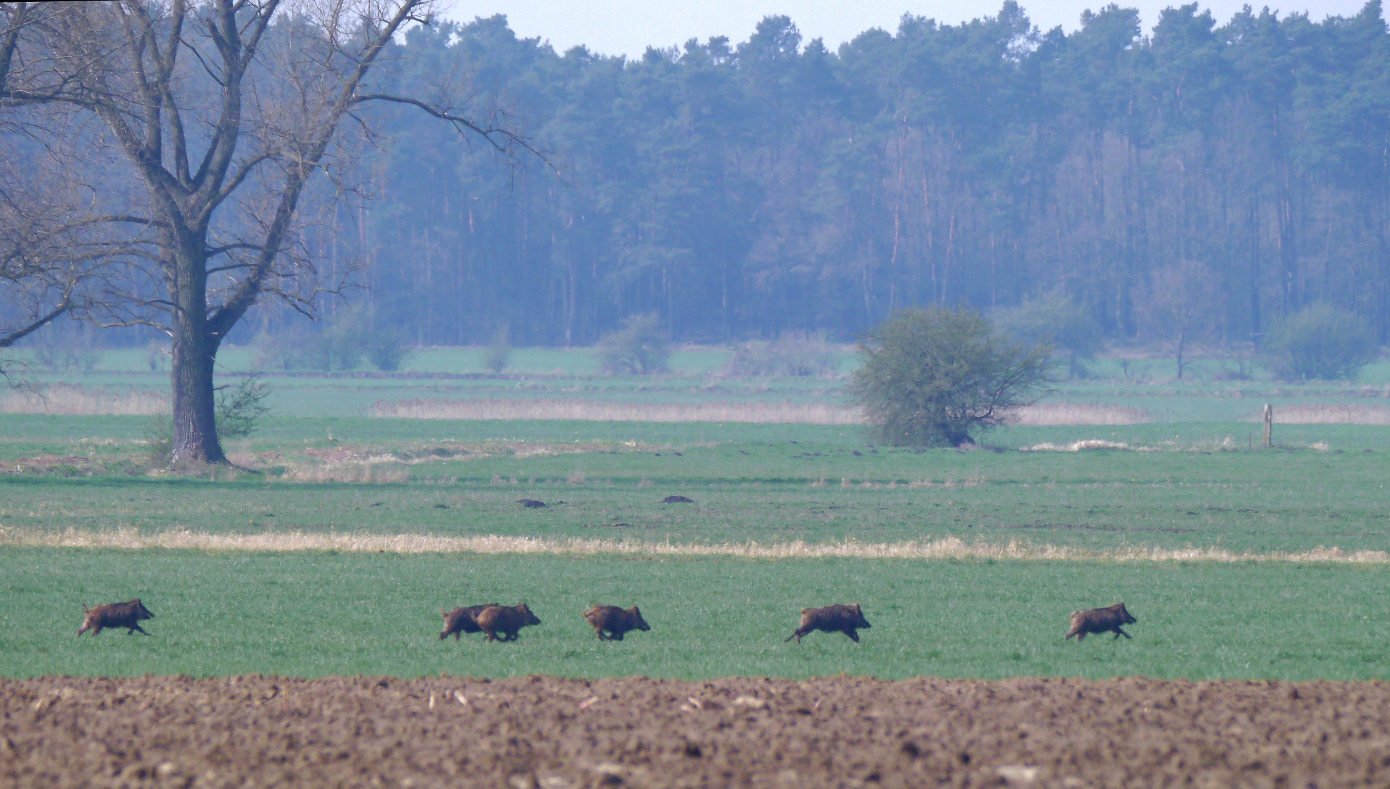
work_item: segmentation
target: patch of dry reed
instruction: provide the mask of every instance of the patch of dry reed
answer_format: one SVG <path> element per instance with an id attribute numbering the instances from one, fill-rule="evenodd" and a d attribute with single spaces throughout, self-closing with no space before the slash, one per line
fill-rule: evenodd
<path id="1" fill-rule="evenodd" d="M 1149 413 L 1141 409 L 1127 406 L 1093 403 L 1056 402 L 1035 404 L 1016 410 L 1007 420 L 1008 424 L 1036 426 L 1090 426 L 1139 424 L 1154 421 Z"/>
<path id="2" fill-rule="evenodd" d="M 118 394 L 63 384 L 55 384 L 38 389 L 0 390 L 0 413 L 13 414 L 74 415 L 125 415 L 148 416 L 171 413 L 169 401 L 165 396 L 154 392 L 136 391 Z"/>
<path id="3" fill-rule="evenodd" d="M 480 398 L 454 401 L 434 400 L 379 401 L 371 406 L 369 414 L 376 417 L 473 420 L 562 420 L 595 421 L 793 423 L 844 425 L 861 423 L 862 419 L 858 409 L 835 405 L 758 402 L 735 403 L 715 402 L 680 404 L 587 401 L 583 400 Z"/>
<path id="4" fill-rule="evenodd" d="M 253 534 L 216 534 L 183 530 L 143 533 L 135 529 L 54 531 L 0 527 L 0 545 L 43 547 L 264 552 L 309 551 L 416 554 L 451 553 L 558 555 L 622 555 L 774 559 L 860 558 L 871 559 L 982 559 L 1055 561 L 1159 562 L 1196 561 L 1225 563 L 1242 562 L 1286 562 L 1368 564 L 1390 564 L 1390 551 L 1347 551 L 1334 547 L 1294 552 L 1242 553 L 1216 547 L 1169 549 L 1138 546 L 1101 550 L 1010 541 L 1006 543 L 968 542 L 955 538 L 890 543 L 864 543 L 852 540 L 835 543 L 809 543 L 801 541 L 765 544 L 755 542 L 708 544 L 571 538 L 558 539 L 491 535 L 465 537 L 418 534 L 383 535 L 356 533 L 269 532 Z"/>
<path id="5" fill-rule="evenodd" d="M 1280 424 L 1339 424 L 1390 425 L 1390 407 L 1375 405 L 1345 404 L 1308 404 L 1277 406 L 1273 409 L 1274 422 Z M 1263 415 L 1255 414 L 1252 419 L 1259 422 Z"/>
<path id="6" fill-rule="evenodd" d="M 393 418 L 477 420 L 556 420 L 664 422 L 711 422 L 852 425 L 864 423 L 859 408 L 828 404 L 780 402 L 713 402 L 677 404 L 590 401 L 586 400 L 480 398 L 465 400 L 418 399 L 401 401 L 378 401 L 369 408 L 370 416 Z M 1033 425 L 1124 425 L 1152 421 L 1148 413 L 1133 407 L 1087 403 L 1046 403 L 1020 408 L 1007 419 L 1010 424 Z"/>

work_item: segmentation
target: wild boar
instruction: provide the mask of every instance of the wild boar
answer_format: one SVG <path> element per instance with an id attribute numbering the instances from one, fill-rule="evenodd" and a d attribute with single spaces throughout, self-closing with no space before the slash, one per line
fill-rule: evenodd
<path id="1" fill-rule="evenodd" d="M 661 503 L 667 504 L 684 503 L 694 503 L 692 499 L 681 495 L 672 495 L 664 498 Z"/>
<path id="2" fill-rule="evenodd" d="M 77 634 L 78 638 L 84 632 L 90 630 L 94 636 L 99 634 L 103 628 L 128 628 L 128 635 L 138 631 L 146 635 L 151 635 L 139 625 L 139 621 L 152 618 L 154 616 L 142 603 L 139 598 L 125 602 L 105 604 L 90 608 L 83 605 L 85 614 L 83 623 Z"/>
<path id="3" fill-rule="evenodd" d="M 821 608 L 802 608 L 800 625 L 793 634 L 783 641 L 791 641 L 794 637 L 799 645 L 801 637 L 813 631 L 832 632 L 841 632 L 857 643 L 860 640 L 855 629 L 872 627 L 863 615 L 860 604 L 856 603 L 851 605 L 833 605 Z"/>
<path id="4" fill-rule="evenodd" d="M 451 611 L 441 611 L 444 622 L 444 628 L 439 637 L 442 641 L 451 633 L 458 641 L 462 633 L 477 633 L 481 631 L 475 620 L 477 614 L 487 607 L 500 605 L 497 603 L 493 603 L 456 608 Z"/>
<path id="5" fill-rule="evenodd" d="M 516 640 L 519 630 L 525 626 L 542 624 L 524 602 L 514 606 L 487 606 L 474 617 L 476 623 L 480 630 L 487 635 L 487 641 L 491 642 L 495 640 L 508 641 Z M 501 638 L 496 637 L 498 633 L 502 634 Z"/>
<path id="6" fill-rule="evenodd" d="M 615 606 L 606 606 L 596 605 L 582 615 L 594 627 L 600 640 L 623 640 L 625 633 L 633 630 L 650 631 L 650 627 L 643 618 L 637 605 L 625 610 Z M 608 631 L 609 635 L 605 636 L 603 631 Z"/>
<path id="7" fill-rule="evenodd" d="M 1068 640 L 1075 636 L 1079 642 L 1085 638 L 1087 634 L 1097 634 L 1113 630 L 1116 641 L 1122 634 L 1127 640 L 1132 637 L 1121 629 L 1121 625 L 1137 623 L 1137 619 L 1130 615 L 1123 602 L 1108 607 L 1072 612 L 1070 616 L 1070 629 L 1063 641 Z"/>

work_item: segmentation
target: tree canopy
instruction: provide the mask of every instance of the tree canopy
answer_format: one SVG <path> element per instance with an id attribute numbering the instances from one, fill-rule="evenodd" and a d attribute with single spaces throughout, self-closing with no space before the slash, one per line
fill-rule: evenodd
<path id="1" fill-rule="evenodd" d="M 293 261 L 312 262 L 326 280 L 368 286 L 357 296 L 377 319 L 423 344 L 486 343 L 502 328 L 517 345 L 590 345 L 638 314 L 654 313 L 671 340 L 731 342 L 801 332 L 847 340 L 909 306 L 968 304 L 987 314 L 1053 293 L 1065 295 L 1110 339 L 1149 337 L 1174 345 L 1259 341 L 1286 318 L 1320 302 L 1364 318 L 1381 344 L 1390 340 L 1390 42 L 1379 0 L 1352 16 L 1321 19 L 1248 9 L 1221 21 L 1194 3 L 1167 9 L 1147 34 L 1136 10 L 1113 5 L 1085 14 L 1077 31 L 1038 30 L 1013 0 L 993 14 L 953 26 L 909 14 L 892 30 L 868 30 L 834 51 L 802 36 L 788 16 L 767 17 L 740 43 L 716 37 L 626 60 L 516 37 L 503 16 L 409 28 L 391 41 L 371 92 L 427 97 L 452 78 L 471 88 L 456 109 L 481 122 L 512 118 L 560 172 L 539 160 L 513 160 L 417 116 L 357 114 L 372 123 L 324 185 L 372 199 L 322 212 L 295 235 Z M 54 259 L 83 261 L 90 240 L 45 213 L 40 228 Z M 262 303 L 230 330 L 238 343 L 295 316 Z M 62 299 L 62 280 L 6 317 L 17 327 Z M 316 309 L 338 310 L 339 302 L 311 288 L 295 292 Z M 1183 272 L 1205 272 L 1200 288 L 1182 287 Z"/>
<path id="2" fill-rule="evenodd" d="M 589 345 L 634 314 L 656 313 L 673 340 L 730 342 L 800 330 L 846 340 L 909 305 L 966 303 L 985 313 L 1056 292 L 1075 302 L 1108 338 L 1152 337 L 1176 344 L 1198 335 L 1175 328 L 1171 310 L 1144 310 L 1146 295 L 1173 291 L 1173 271 L 1211 272 L 1192 307 L 1210 318 L 1201 342 L 1250 342 L 1311 303 L 1328 303 L 1368 319 L 1381 343 L 1390 339 L 1390 36 L 1377 0 L 1355 15 L 1324 20 L 1247 10 L 1221 22 L 1194 3 L 1166 10 L 1147 36 L 1135 10 L 1111 5 L 1086 15 L 1075 33 L 1037 30 L 1017 3 L 958 26 L 905 15 L 895 31 L 869 30 L 835 51 L 803 38 L 789 17 L 766 17 L 743 43 L 714 38 L 628 60 L 516 37 L 502 16 L 416 29 L 402 40 L 399 86 L 423 86 L 444 70 L 468 74 L 478 103 L 508 108 L 558 165 L 558 179 L 537 162 L 509 169 L 437 127 L 403 116 L 385 129 L 381 151 L 368 153 L 376 200 L 363 211 L 331 216 L 319 255 L 370 261 L 362 276 L 377 312 L 427 344 L 485 343 L 503 325 L 517 344 Z"/>
<path id="3" fill-rule="evenodd" d="M 931 308 L 900 311 L 866 337 L 860 347 L 862 365 L 854 372 L 849 389 L 864 413 L 875 439 L 894 445 L 921 446 L 972 446 L 979 432 L 1004 423 L 1013 410 L 1029 403 L 1047 381 L 1050 345 L 1017 343 L 995 333 L 989 323 L 970 309 Z"/>

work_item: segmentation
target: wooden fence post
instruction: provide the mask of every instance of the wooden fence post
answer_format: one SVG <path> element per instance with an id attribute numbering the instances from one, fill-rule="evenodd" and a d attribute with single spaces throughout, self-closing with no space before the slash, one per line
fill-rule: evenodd
<path id="1" fill-rule="evenodd" d="M 1265 403 L 1263 411 L 1264 437 L 1264 446 L 1269 449 L 1272 445 L 1272 436 L 1273 414 L 1272 406 Z"/>

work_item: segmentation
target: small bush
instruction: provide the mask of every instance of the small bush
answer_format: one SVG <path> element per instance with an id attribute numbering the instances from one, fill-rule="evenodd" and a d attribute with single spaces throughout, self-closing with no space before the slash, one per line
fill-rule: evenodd
<path id="1" fill-rule="evenodd" d="M 824 334 L 808 334 L 800 332 L 788 332 L 774 342 L 752 340 L 735 347 L 732 357 L 723 369 L 726 374 L 736 376 L 768 376 L 777 375 L 806 376 L 826 374 L 834 370 L 834 352 L 825 339 Z"/>
<path id="2" fill-rule="evenodd" d="M 254 376 L 246 376 L 241 379 L 235 387 L 226 387 L 218 392 L 216 398 L 216 424 L 218 436 L 221 440 L 247 437 L 254 432 L 258 420 L 271 410 L 264 404 L 270 392 L 268 386 L 260 379 Z"/>
<path id="3" fill-rule="evenodd" d="M 601 370 L 610 374 L 648 374 L 668 371 L 667 362 L 669 355 L 669 342 L 657 316 L 653 313 L 632 316 L 625 320 L 622 329 L 604 336 L 599 342 L 596 349 Z"/>
<path id="4" fill-rule="evenodd" d="M 1288 380 L 1322 380 L 1353 379 L 1366 364 L 1375 359 L 1378 349 L 1371 327 L 1359 316 L 1341 311 L 1329 305 L 1319 304 L 1308 307 L 1284 321 L 1270 336 L 1264 348 L 1270 368 L 1281 378 Z"/>
<path id="5" fill-rule="evenodd" d="M 509 339 L 510 332 L 504 327 L 498 330 L 494 335 L 493 341 L 486 349 L 483 360 L 483 367 L 492 373 L 498 374 L 504 371 L 508 365 L 513 348 Z"/>
<path id="6" fill-rule="evenodd" d="M 51 324 L 32 335 L 29 342 L 32 349 L 34 362 L 39 367 L 54 372 L 90 372 L 100 363 L 100 352 L 92 326 L 69 320 Z"/>
<path id="7" fill-rule="evenodd" d="M 361 346 L 368 361 L 383 372 L 393 372 L 399 370 L 413 354 L 413 349 L 407 344 L 404 332 L 396 328 L 377 325 L 372 325 L 360 339 Z"/>
<path id="8" fill-rule="evenodd" d="M 172 452 L 173 430 L 171 418 L 165 414 L 152 418 L 143 431 L 150 461 L 153 466 L 166 467 L 172 463 Z"/>
<path id="9" fill-rule="evenodd" d="M 996 309 L 991 316 L 993 324 L 1002 332 L 1020 342 L 1031 344 L 1050 343 L 1066 361 L 1069 377 L 1080 378 L 1087 376 L 1084 361 L 1092 359 L 1102 346 L 1102 336 L 1098 323 L 1061 290 L 1054 290 L 1048 294 L 1027 300 L 1017 307 Z"/>
<path id="10" fill-rule="evenodd" d="M 280 369 L 288 371 L 303 369 L 331 372 L 355 370 L 364 359 L 381 371 L 390 372 L 400 369 L 413 353 L 402 330 L 378 323 L 368 311 L 352 308 L 343 311 L 316 330 L 300 324 L 277 332 L 261 334 L 254 343 L 257 349 L 256 366 L 260 369 Z"/>

